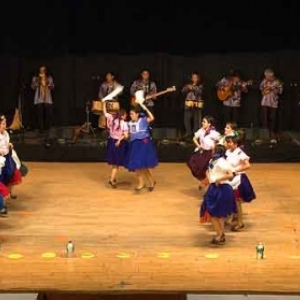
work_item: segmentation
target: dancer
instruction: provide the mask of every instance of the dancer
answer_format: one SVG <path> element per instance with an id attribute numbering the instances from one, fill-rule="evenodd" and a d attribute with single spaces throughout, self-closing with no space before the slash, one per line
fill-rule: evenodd
<path id="1" fill-rule="evenodd" d="M 106 103 L 105 101 L 103 107 L 103 112 L 106 118 L 107 122 L 107 126 L 109 133 L 107 144 L 107 160 L 108 164 L 112 166 L 110 178 L 108 184 L 110 187 L 115 188 L 117 187 L 117 179 L 116 179 L 119 167 L 124 166 L 128 148 L 128 142 L 124 139 L 128 139 L 128 125 L 126 121 L 127 115 L 126 111 L 122 109 L 118 112 L 111 114 L 107 112 Z"/>
<path id="2" fill-rule="evenodd" d="M 232 183 L 234 189 L 237 207 L 237 224 L 232 227 L 232 231 L 238 231 L 244 228 L 242 206 L 242 202 L 250 202 L 256 198 L 256 196 L 252 186 L 245 172 L 247 170 L 251 167 L 250 162 L 249 163 L 250 158 L 240 147 L 240 141 L 239 137 L 235 135 L 236 136 L 228 136 L 225 138 L 227 151 L 226 152 L 226 159 L 228 163 L 232 166 L 235 177 Z"/>
<path id="3" fill-rule="evenodd" d="M 238 128 L 236 123 L 234 122 L 227 122 L 225 127 L 224 130 L 224 134 L 220 139 L 218 143 L 218 144 L 225 145 L 225 140 L 226 136 L 230 136 L 231 134 L 231 136 L 237 134 L 237 130 Z"/>
<path id="4" fill-rule="evenodd" d="M 5 217 L 9 214 L 8 213 L 6 202 L 10 197 L 10 192 L 8 188 L 1 182 L 0 183 L 0 217 Z M 3 167 L 4 169 L 6 159 L 5 158 L 4 156 L 0 156 L 0 177 L 1 175 Z"/>
<path id="5" fill-rule="evenodd" d="M 6 120 L 5 116 L 1 116 L 0 119 L 0 155 L 5 158 L 5 164 L 3 168 L 0 176 L 0 180 L 3 184 L 9 188 L 10 192 L 10 197 L 14 199 L 18 197 L 13 194 L 13 186 L 22 183 L 22 176 L 20 170 L 18 170 L 15 162 L 12 156 L 12 152 L 13 146 L 10 142 L 10 138 L 8 133 L 6 130 Z"/>
<path id="6" fill-rule="evenodd" d="M 149 129 L 149 124 L 154 121 L 154 117 L 150 110 L 143 104 L 139 104 L 145 113 L 146 112 L 147 116 L 144 116 L 144 114 L 140 115 L 140 110 L 136 108 L 132 108 L 130 112 L 130 116 L 131 120 L 128 125 L 129 125 L 129 130 L 130 138 L 128 154 L 126 165 L 126 168 L 130 171 L 136 172 L 138 184 L 135 190 L 138 192 L 145 188 L 145 181 L 146 179 L 149 183 L 148 191 L 153 191 L 156 183 L 154 179 L 152 174 L 151 169 L 155 168 L 158 164 L 158 160 L 156 150 L 152 140 L 150 136 Z"/>
<path id="7" fill-rule="evenodd" d="M 194 136 L 193 141 L 197 148 L 195 150 L 196 153 L 191 156 L 187 164 L 193 176 L 199 180 L 201 185 L 206 185 L 205 180 L 206 176 L 206 172 L 208 165 L 209 160 L 211 159 L 213 150 L 220 139 L 220 133 L 215 130 L 214 123 L 215 123 L 214 118 L 210 116 L 205 116 L 202 121 L 202 127 L 196 132 Z M 199 184 L 199 189 L 203 188 Z"/>
<path id="8" fill-rule="evenodd" d="M 221 245 L 225 243 L 226 239 L 225 238 L 224 229 L 225 219 L 235 211 L 235 197 L 233 189 L 229 182 L 234 176 L 231 165 L 226 161 L 225 156 L 226 148 L 222 145 L 218 144 L 215 148 L 213 156 L 209 163 L 209 167 L 207 173 L 207 177 L 210 184 L 207 191 L 204 196 L 204 200 L 200 209 L 200 218 L 204 218 L 206 214 L 209 214 L 214 229 L 216 234 L 212 241 L 213 244 Z"/>

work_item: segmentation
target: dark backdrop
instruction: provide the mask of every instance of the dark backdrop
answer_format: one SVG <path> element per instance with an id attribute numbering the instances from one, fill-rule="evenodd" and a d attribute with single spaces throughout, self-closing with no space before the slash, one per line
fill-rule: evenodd
<path id="1" fill-rule="evenodd" d="M 0 112 L 7 112 L 13 110 L 17 104 L 19 92 L 23 91 L 24 101 L 24 125 L 31 125 L 33 121 L 33 93 L 30 88 L 31 78 L 41 65 L 47 65 L 55 81 L 55 88 L 53 95 L 55 112 L 54 117 L 54 126 L 77 125 L 85 121 L 85 102 L 97 99 L 98 87 L 107 71 L 112 71 L 116 73 L 119 80 L 126 88 L 121 98 L 122 105 L 128 108 L 129 88 L 132 81 L 136 79 L 143 68 L 149 69 L 160 90 L 175 85 L 179 90 L 158 99 L 156 107 L 156 124 L 160 127 L 182 127 L 183 111 L 183 101 L 180 91 L 192 71 L 199 71 L 203 76 L 205 87 L 205 113 L 214 115 L 217 119 L 221 120 L 222 104 L 215 98 L 215 83 L 230 69 L 237 69 L 241 71 L 244 79 L 254 79 L 254 85 L 243 99 L 240 125 L 245 127 L 258 126 L 260 121 L 259 113 L 261 97 L 258 88 L 265 68 L 270 67 L 274 69 L 278 76 L 284 83 L 284 90 L 279 117 L 281 129 L 300 130 L 299 83 L 299 76 L 300 52 L 277 52 L 279 53 L 223 54 L 190 57 L 175 56 L 164 54 L 160 54 L 132 56 L 118 56 L 114 55 L 87 57 L 74 57 L 70 56 L 40 59 L 7 57 L 0 58 Z M 23 90 L 21 82 L 25 83 Z"/>

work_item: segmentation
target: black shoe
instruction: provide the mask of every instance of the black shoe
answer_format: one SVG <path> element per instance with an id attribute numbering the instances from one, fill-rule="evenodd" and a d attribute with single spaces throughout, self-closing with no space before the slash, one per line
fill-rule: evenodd
<path id="1" fill-rule="evenodd" d="M 109 180 L 108 185 L 112 188 L 117 188 L 115 180 L 114 182 L 110 181 Z"/>
<path id="2" fill-rule="evenodd" d="M 151 192 L 154 190 L 156 183 L 156 181 L 154 181 L 153 186 L 148 187 L 148 191 Z"/>
<path id="3" fill-rule="evenodd" d="M 235 232 L 241 231 L 241 230 L 245 228 L 245 225 L 243 224 L 241 225 L 237 225 L 232 228 L 232 231 Z"/>
<path id="4" fill-rule="evenodd" d="M 217 245 L 224 245 L 226 241 L 225 236 L 224 234 L 223 234 L 220 239 L 213 238 L 213 240 L 211 242 L 212 244 Z"/>
<path id="5" fill-rule="evenodd" d="M 17 195 L 12 195 L 11 193 L 10 198 L 14 200 L 18 198 Z"/>

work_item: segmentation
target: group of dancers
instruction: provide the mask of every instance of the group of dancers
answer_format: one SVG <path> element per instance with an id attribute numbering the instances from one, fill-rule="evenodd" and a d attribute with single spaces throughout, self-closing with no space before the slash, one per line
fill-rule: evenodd
<path id="1" fill-rule="evenodd" d="M 107 122 L 107 128 L 109 132 L 109 136 L 107 144 L 107 163 L 112 166 L 110 177 L 108 183 L 110 187 L 115 188 L 117 187 L 117 175 L 119 167 L 124 167 L 130 171 L 136 173 L 137 179 L 137 183 L 135 188 L 135 192 L 139 192 L 145 188 L 149 191 L 153 191 L 156 183 L 153 176 L 152 169 L 158 165 L 158 159 L 156 149 L 151 137 L 150 127 L 150 123 L 154 121 L 154 116 L 146 106 L 142 102 L 140 106 L 132 107 L 130 111 L 130 121 L 126 122 L 127 114 L 124 109 L 114 113 L 108 113 L 105 104 L 103 107 L 104 112 Z"/>
<path id="2" fill-rule="evenodd" d="M 194 177 L 200 181 L 199 189 L 208 188 L 204 194 L 202 203 L 200 207 L 200 223 L 211 222 L 216 233 L 216 235 L 211 242 L 216 245 L 222 245 L 226 243 L 225 232 L 225 222 L 229 225 L 232 231 L 241 231 L 244 227 L 242 204 L 251 202 L 257 197 L 246 173 L 250 166 L 250 157 L 245 153 L 243 144 L 244 140 L 244 135 L 242 131 L 239 131 L 235 122 L 227 122 L 223 136 L 214 128 L 214 119 L 208 115 L 202 119 L 202 127 L 195 133 L 193 141 L 197 147 L 194 154 L 189 158 L 188 165 Z"/>
<path id="3" fill-rule="evenodd" d="M 241 231 L 244 227 L 242 204 L 253 201 L 256 197 L 255 193 L 246 173 L 250 166 L 250 157 L 244 152 L 244 137 L 243 132 L 239 131 L 235 122 L 227 122 L 222 136 L 215 128 L 215 121 L 213 117 L 207 116 L 202 119 L 201 128 L 194 135 L 193 141 L 196 147 L 195 151 L 189 159 L 187 164 L 193 176 L 200 181 L 199 189 L 206 189 L 200 209 L 200 218 L 201 222 L 211 221 L 217 236 L 212 239 L 213 244 L 221 245 L 225 244 L 225 222 L 230 225 L 232 231 Z M 123 109 L 115 113 L 108 113 L 104 104 L 104 112 L 107 119 L 107 128 L 109 132 L 107 147 L 107 161 L 112 167 L 108 185 L 113 188 L 117 188 L 117 172 L 120 167 L 124 167 L 137 175 L 137 180 L 135 191 L 139 192 L 146 187 L 149 191 L 153 191 L 156 183 L 152 171 L 158 164 L 156 149 L 151 137 L 151 129 L 150 125 L 154 120 L 154 114 L 141 102 L 138 106 L 132 107 L 130 111 L 130 121 L 126 122 L 127 114 Z"/>
<path id="4" fill-rule="evenodd" d="M 8 206 L 9 200 L 18 198 L 17 197 L 13 190 L 14 186 L 19 184 L 22 182 L 22 178 L 26 175 L 28 171 L 26 167 L 22 164 L 15 150 L 14 149 L 13 145 L 10 141 L 10 137 L 7 131 L 7 125 L 6 118 L 3 114 L 0 118 L 0 216 L 5 218 L 8 214 Z"/>

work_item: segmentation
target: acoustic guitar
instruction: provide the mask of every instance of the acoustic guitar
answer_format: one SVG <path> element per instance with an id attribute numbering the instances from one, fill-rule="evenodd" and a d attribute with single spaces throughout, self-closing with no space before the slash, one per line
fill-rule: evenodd
<path id="1" fill-rule="evenodd" d="M 146 95 L 145 100 L 148 100 L 152 99 L 156 97 L 158 97 L 167 93 L 176 91 L 176 87 L 174 86 L 172 87 L 170 87 L 163 91 L 150 95 L 147 96 Z M 140 105 L 135 101 L 136 99 L 134 95 L 133 95 L 130 100 L 131 106 L 135 106 Z"/>
<path id="2" fill-rule="evenodd" d="M 242 83 L 237 85 L 233 85 L 232 83 L 227 86 L 226 86 L 222 88 L 218 88 L 217 91 L 217 96 L 220 101 L 224 101 L 226 100 L 233 95 L 234 91 L 234 89 L 241 87 L 249 86 L 253 84 L 253 80 L 248 80 L 250 81 L 244 82 Z"/>
<path id="3" fill-rule="evenodd" d="M 283 84 L 284 83 L 280 82 L 276 85 L 268 84 L 268 83 L 263 87 L 262 91 L 262 95 L 264 96 L 268 94 L 272 91 L 274 91 L 274 89 L 279 88 L 281 88 Z"/>

